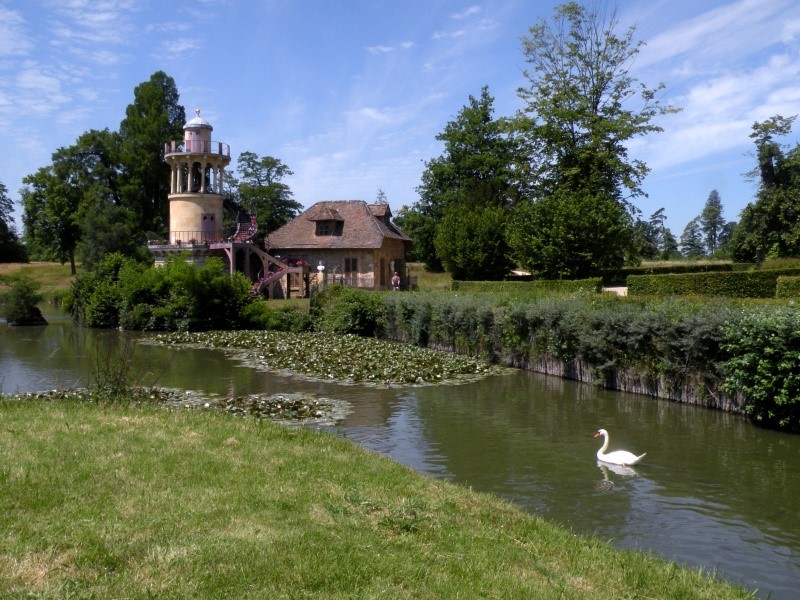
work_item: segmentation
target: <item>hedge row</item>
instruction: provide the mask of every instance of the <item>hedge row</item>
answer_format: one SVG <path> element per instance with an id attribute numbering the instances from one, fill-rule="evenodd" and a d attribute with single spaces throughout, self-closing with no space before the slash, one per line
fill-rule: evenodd
<path id="1" fill-rule="evenodd" d="M 317 299 L 333 317 L 317 323 L 344 334 L 343 325 L 349 323 L 382 338 L 471 355 L 508 366 L 531 369 L 551 359 L 565 365 L 586 365 L 595 383 L 615 389 L 619 376 L 633 373 L 647 388 L 647 381 L 665 385 L 677 400 L 688 389 L 710 406 L 739 408 L 760 424 L 790 431 L 800 431 L 800 310 L 785 307 L 740 305 L 720 300 L 701 302 L 678 298 L 642 303 L 604 295 L 577 295 L 508 302 L 484 295 L 441 293 L 380 293 L 352 290 L 341 294 L 341 303 L 326 290 Z"/>
<path id="2" fill-rule="evenodd" d="M 693 295 L 739 298 L 776 298 L 777 281 L 780 276 L 800 276 L 800 269 L 773 270 L 720 272 L 681 274 L 647 275 L 629 276 L 627 282 L 628 296 L 650 296 Z"/>
<path id="3" fill-rule="evenodd" d="M 751 264 L 711 262 L 711 263 L 673 263 L 655 266 L 630 266 L 612 270 L 606 270 L 602 272 L 602 279 L 605 286 L 624 286 L 628 276 L 678 274 L 717 272 L 727 272 L 752 268 Z"/>
<path id="4" fill-rule="evenodd" d="M 778 276 L 775 297 L 778 298 L 796 298 L 800 297 L 800 276 Z"/>
<path id="5" fill-rule="evenodd" d="M 451 290 L 472 294 L 490 294 L 494 295 L 501 294 L 515 297 L 536 296 L 544 293 L 551 294 L 585 292 L 590 293 L 599 292 L 602 287 L 602 278 L 591 278 L 576 280 L 546 280 L 518 281 L 452 281 Z"/>

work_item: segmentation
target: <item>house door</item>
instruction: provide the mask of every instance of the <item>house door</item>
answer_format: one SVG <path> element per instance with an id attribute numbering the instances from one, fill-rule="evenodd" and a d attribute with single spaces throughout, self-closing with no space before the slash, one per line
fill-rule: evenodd
<path id="1" fill-rule="evenodd" d="M 386 287 L 386 263 L 385 258 L 380 258 L 379 277 L 379 284 L 381 288 Z"/>
<path id="2" fill-rule="evenodd" d="M 215 215 L 211 213 L 204 213 L 202 216 L 202 228 L 201 237 L 202 241 L 213 241 L 216 236 L 216 230 Z"/>

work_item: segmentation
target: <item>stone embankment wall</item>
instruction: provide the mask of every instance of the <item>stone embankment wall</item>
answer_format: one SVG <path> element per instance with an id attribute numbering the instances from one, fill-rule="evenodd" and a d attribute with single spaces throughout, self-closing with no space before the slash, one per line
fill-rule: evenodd
<path id="1" fill-rule="evenodd" d="M 702 377 L 696 377 L 694 381 L 678 386 L 670 386 L 664 377 L 653 377 L 630 370 L 625 371 L 613 370 L 606 376 L 599 379 L 591 368 L 583 362 L 575 360 L 569 362 L 544 357 L 520 364 L 513 364 L 509 361 L 502 361 L 508 366 L 582 382 L 607 389 L 644 395 L 662 399 L 736 413 L 743 413 L 743 399 L 739 397 L 728 397 L 711 388 L 704 382 Z"/>

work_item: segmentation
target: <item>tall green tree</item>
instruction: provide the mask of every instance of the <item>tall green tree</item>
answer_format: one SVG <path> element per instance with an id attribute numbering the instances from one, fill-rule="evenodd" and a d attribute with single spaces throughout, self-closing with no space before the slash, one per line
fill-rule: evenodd
<path id="1" fill-rule="evenodd" d="M 281 180 L 294 174 L 280 159 L 270 156 L 259 157 L 256 153 L 247 151 L 241 153 L 237 162 L 237 168 L 240 178 L 236 180 L 238 200 L 251 212 L 257 214 L 258 226 L 258 234 L 260 239 L 291 220 L 301 212 L 303 206 L 293 199 L 293 193 L 287 184 Z"/>
<path id="2" fill-rule="evenodd" d="M 620 22 L 618 14 L 603 3 L 597 3 L 588 8 L 576 2 L 568 2 L 555 8 L 551 23 L 541 19 L 522 40 L 524 57 L 530 67 L 523 73 L 529 85 L 518 90 L 519 95 L 526 104 L 517 123 L 521 135 L 529 138 L 529 147 L 534 149 L 532 171 L 539 197 L 561 188 L 602 192 L 625 204 L 628 198 L 642 195 L 641 182 L 649 170 L 644 163 L 628 156 L 627 144 L 634 139 L 663 130 L 654 121 L 655 117 L 676 111 L 671 107 L 662 105 L 657 96 L 664 84 L 651 88 L 639 83 L 629 72 L 644 42 L 634 40 L 634 26 L 619 34 Z"/>
<path id="3" fill-rule="evenodd" d="M 134 101 L 126 107 L 125 116 L 119 126 L 120 144 L 120 161 L 122 165 L 120 192 L 123 206 L 137 215 L 140 230 L 147 232 L 153 231 L 164 232 L 168 221 L 168 206 L 167 197 L 169 193 L 170 168 L 164 160 L 164 147 L 166 142 L 182 139 L 186 117 L 184 107 L 179 104 L 179 95 L 173 78 L 158 70 L 149 80 L 138 85 L 134 90 Z"/>
<path id="4" fill-rule="evenodd" d="M 720 195 L 715 188 L 710 193 L 699 217 L 700 226 L 703 233 L 705 246 L 708 254 L 712 255 L 720 248 L 720 237 L 724 231 L 725 222 L 723 215 L 723 207 Z"/>
<path id="5" fill-rule="evenodd" d="M 35 174 L 25 176 L 21 195 L 23 207 L 23 225 L 26 241 L 30 241 L 34 247 L 40 248 L 46 253 L 42 258 L 55 259 L 62 263 L 69 262 L 72 275 L 76 273 L 75 258 L 76 249 L 81 235 L 78 214 L 81 196 L 80 189 L 72 185 L 67 173 L 60 172 L 55 165 L 40 168 Z"/>
<path id="6" fill-rule="evenodd" d="M 17 234 L 13 218 L 13 203 L 8 194 L 7 187 L 0 181 L 0 263 L 5 262 L 23 262 L 27 261 L 27 254 L 25 248 Z"/>
<path id="7" fill-rule="evenodd" d="M 696 217 L 687 224 L 682 234 L 680 243 L 682 255 L 688 258 L 700 258 L 706 255 L 702 229 L 699 217 Z"/>
<path id="8" fill-rule="evenodd" d="M 750 137 L 755 141 L 757 165 L 750 175 L 758 178 L 759 186 L 756 199 L 745 207 L 729 243 L 731 258 L 743 262 L 761 262 L 768 257 L 800 256 L 800 143 L 788 150 L 776 139 L 790 134 L 795 117 L 784 117 L 777 115 L 765 121 L 754 123 Z"/>
<path id="9" fill-rule="evenodd" d="M 514 240 L 511 244 L 518 262 L 537 266 L 539 272 L 561 276 L 592 274 L 592 269 L 622 266 L 626 256 L 634 258 L 638 250 L 632 215 L 639 211 L 629 200 L 643 194 L 641 184 L 648 171 L 646 164 L 628 156 L 628 144 L 633 140 L 662 130 L 654 118 L 675 111 L 672 107 L 662 105 L 656 95 L 665 85 L 650 88 L 641 84 L 629 73 L 643 43 L 634 39 L 635 27 L 618 34 L 620 23 L 618 13 L 600 2 L 588 8 L 576 2 L 568 2 L 556 8 L 551 21 L 542 20 L 523 37 L 523 52 L 529 67 L 524 74 L 528 85 L 517 90 L 526 107 L 515 121 L 515 130 L 529 152 L 528 161 L 518 169 L 530 175 L 533 206 L 517 211 L 509 229 Z M 606 243 L 596 245 L 597 225 L 609 227 L 601 234 Z M 587 203 L 588 199 L 597 200 L 596 208 Z M 614 210 L 608 202 L 615 202 L 621 210 Z"/>
<path id="10" fill-rule="evenodd" d="M 466 224 L 468 218 L 463 220 L 456 218 L 452 207 L 459 206 L 466 212 L 476 211 L 482 207 L 496 207 L 507 209 L 517 201 L 519 193 L 514 165 L 520 162 L 516 157 L 517 147 L 508 133 L 507 121 L 494 119 L 493 97 L 484 85 L 479 98 L 469 95 L 469 101 L 435 138 L 445 143 L 443 154 L 426 162 L 421 184 L 417 189 L 420 197 L 411 210 L 415 215 L 405 214 L 401 227 L 414 240 L 416 254 L 432 270 L 440 270 L 444 267 L 441 252 L 444 246 L 434 244 L 440 229 L 445 226 L 442 221 L 446 213 L 451 213 L 450 224 L 461 223 Z M 494 234 L 502 238 L 504 234 L 499 230 Z M 443 234 L 440 239 L 445 239 L 450 234 Z M 462 235 L 450 239 L 465 239 Z"/>

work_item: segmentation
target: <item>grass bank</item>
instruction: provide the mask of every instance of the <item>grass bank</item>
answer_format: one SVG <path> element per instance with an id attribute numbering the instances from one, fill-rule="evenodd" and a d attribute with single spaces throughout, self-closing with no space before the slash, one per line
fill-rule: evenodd
<path id="1" fill-rule="evenodd" d="M 402 466 L 323 433 L 219 414 L 74 402 L 0 401 L 0 456 L 0 598 L 415 598 L 747 598 L 746 592 L 642 553 L 616 551 L 600 540 L 579 538 L 490 496 L 420 476 Z"/>
<path id="2" fill-rule="evenodd" d="M 29 263 L 0 263 L 0 291 L 4 290 L 11 277 L 17 273 L 22 272 L 29 276 L 35 282 L 41 285 L 41 290 L 47 300 L 59 298 L 65 291 L 69 289 L 75 276 L 71 275 L 69 264 L 62 264 L 55 262 L 31 262 Z"/>

